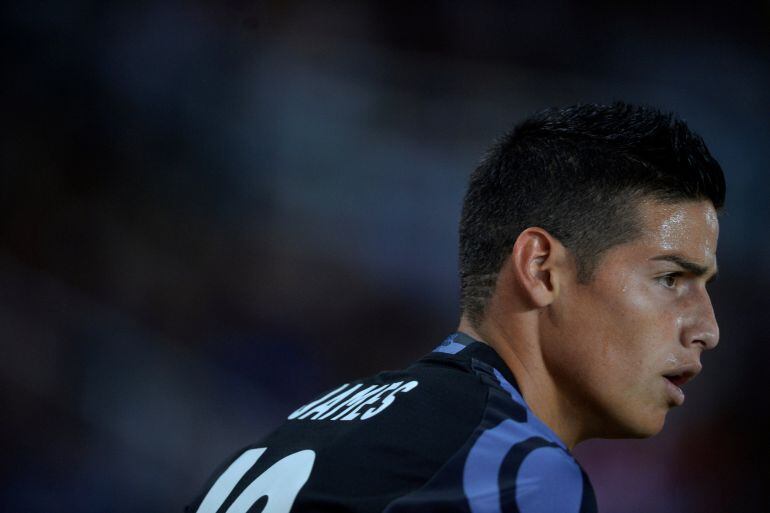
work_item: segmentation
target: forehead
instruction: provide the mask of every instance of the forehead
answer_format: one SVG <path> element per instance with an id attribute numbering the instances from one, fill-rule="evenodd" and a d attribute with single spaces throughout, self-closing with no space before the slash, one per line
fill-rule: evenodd
<path id="1" fill-rule="evenodd" d="M 638 212 L 640 222 L 641 234 L 632 244 L 642 249 L 663 254 L 680 254 L 709 267 L 715 266 L 716 250 L 719 228 L 717 213 L 710 201 L 695 201 L 668 203 L 651 200 L 646 200 L 639 203 Z"/>

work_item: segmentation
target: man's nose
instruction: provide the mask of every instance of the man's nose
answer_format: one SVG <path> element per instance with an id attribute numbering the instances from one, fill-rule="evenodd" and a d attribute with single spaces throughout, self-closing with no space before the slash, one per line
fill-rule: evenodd
<path id="1" fill-rule="evenodd" d="M 684 339 L 683 341 L 686 345 L 699 344 L 703 346 L 704 350 L 714 349 L 717 345 L 719 340 L 719 329 L 712 304 L 709 295 L 704 289 L 698 299 L 691 313 L 692 316 L 689 323 L 690 327 L 683 332 Z"/>

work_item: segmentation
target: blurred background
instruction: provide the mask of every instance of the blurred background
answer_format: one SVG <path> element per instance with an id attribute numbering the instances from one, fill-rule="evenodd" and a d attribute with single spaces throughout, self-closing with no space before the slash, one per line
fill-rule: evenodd
<path id="1" fill-rule="evenodd" d="M 648 441 L 588 441 L 574 451 L 593 480 L 602 513 L 770 511 L 770 409 L 766 369 L 769 362 L 770 220 L 770 2 L 710 0 L 674 2 L 545 0 L 540 2 L 192 1 L 105 1 L 12 2 L 1 6 L 3 53 L 0 87 L 0 302 L 1 510 L 19 512 L 179 512 L 226 456 L 265 434 L 301 403 L 338 382 L 403 365 L 427 352 L 454 329 L 458 318 L 457 225 L 466 179 L 493 138 L 527 115 L 548 106 L 622 99 L 675 111 L 701 134 L 726 172 L 729 191 L 719 250 L 720 277 L 711 290 L 722 332 L 720 348 L 704 356 L 705 372 L 688 387 L 687 406 L 670 412 L 664 433 Z"/>

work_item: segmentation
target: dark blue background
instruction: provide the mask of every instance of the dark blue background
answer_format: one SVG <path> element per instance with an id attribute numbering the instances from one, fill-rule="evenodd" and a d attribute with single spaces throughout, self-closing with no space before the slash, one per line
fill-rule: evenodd
<path id="1" fill-rule="evenodd" d="M 770 418 L 765 371 L 770 358 L 768 327 L 770 154 L 770 8 L 766 2 L 685 1 L 399 2 L 322 1 L 212 2 L 18 2 L 2 6 L 0 257 L 1 508 L 5 511 L 86 512 L 179 511 L 224 457 L 262 435 L 310 396 L 343 380 L 402 365 L 431 349 L 454 329 L 458 315 L 456 264 L 457 224 L 466 178 L 492 139 L 531 112 L 547 106 L 621 99 L 674 110 L 700 132 L 727 173 L 729 191 L 719 251 L 720 277 L 712 293 L 723 334 L 719 349 L 705 356 L 705 372 L 688 387 L 687 405 L 670 413 L 664 433 L 648 441 L 586 443 L 575 452 L 592 477 L 602 512 L 766 511 Z"/>

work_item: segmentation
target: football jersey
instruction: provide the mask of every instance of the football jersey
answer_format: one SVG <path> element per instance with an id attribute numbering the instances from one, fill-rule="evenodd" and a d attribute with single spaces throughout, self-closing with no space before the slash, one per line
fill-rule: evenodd
<path id="1" fill-rule="evenodd" d="M 597 512 L 594 491 L 587 476 L 559 437 L 528 408 L 510 370 L 492 348 L 461 333 L 454 333 L 429 354 L 403 370 L 382 372 L 372 377 L 343 384 L 293 411 L 279 428 L 260 441 L 238 452 L 216 473 L 202 495 L 185 510 L 189 513 L 387 512 L 455 512 L 588 513 Z"/>

